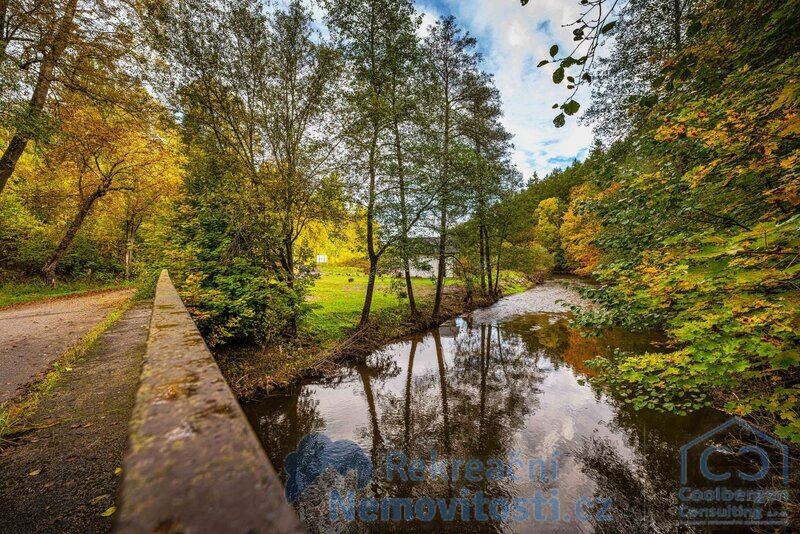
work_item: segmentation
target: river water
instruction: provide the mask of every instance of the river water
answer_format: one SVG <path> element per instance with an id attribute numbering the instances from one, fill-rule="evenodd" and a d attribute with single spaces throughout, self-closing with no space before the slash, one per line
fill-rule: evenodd
<path id="1" fill-rule="evenodd" d="M 613 330 L 600 337 L 586 338 L 568 326 L 569 314 L 562 302 L 581 303 L 577 294 L 555 279 L 423 333 L 388 345 L 361 363 L 343 366 L 335 376 L 298 385 L 243 407 L 282 479 L 301 494 L 294 504 L 312 532 L 374 531 L 645 532 L 678 531 L 678 490 L 681 485 L 680 447 L 728 419 L 718 412 L 706 410 L 684 417 L 648 411 L 637 411 L 587 381 L 592 373 L 585 360 L 617 350 L 664 352 L 661 335 Z M 411 505 L 427 500 L 412 518 L 399 506 L 396 518 L 388 503 L 373 511 L 373 500 L 363 505 L 364 497 L 412 498 Z M 297 461 L 285 461 L 306 436 L 303 447 L 323 451 L 302 474 L 295 472 Z M 348 488 L 355 493 L 355 521 L 330 516 L 334 489 L 338 513 L 346 513 Z M 427 506 L 439 499 L 456 506 L 452 519 L 441 511 L 428 518 Z M 477 512 L 478 505 L 471 506 L 479 492 L 496 512 Z M 519 498 L 528 498 L 526 517 L 513 501 Z M 364 460 L 373 467 L 364 477 Z M 690 466 L 690 476 L 696 478 L 696 469 Z M 296 474 L 288 480 L 286 469 Z"/>

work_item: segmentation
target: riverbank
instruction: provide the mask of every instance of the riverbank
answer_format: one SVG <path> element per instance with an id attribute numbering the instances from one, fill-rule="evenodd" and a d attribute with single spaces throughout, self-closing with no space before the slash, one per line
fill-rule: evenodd
<path id="1" fill-rule="evenodd" d="M 425 331 L 461 314 L 494 304 L 495 299 L 474 295 L 468 300 L 465 288 L 459 284 L 447 285 L 443 296 L 441 313 L 436 320 L 430 318 L 433 305 L 432 293 L 421 292 L 418 298 L 419 319 L 411 318 L 406 305 L 382 306 L 375 309 L 367 326 L 356 330 L 355 323 L 362 301 L 353 297 L 338 295 L 333 297 L 337 306 L 348 305 L 352 309 L 342 313 L 352 321 L 347 328 L 338 323 L 333 326 L 341 333 L 340 337 L 324 337 L 319 341 L 303 345 L 259 348 L 250 346 L 225 348 L 216 352 L 215 356 L 222 372 L 236 396 L 242 401 L 250 401 L 258 398 L 277 388 L 286 387 L 300 380 L 327 375 L 335 371 L 342 362 L 359 358 L 387 343 L 409 335 Z M 525 291 L 536 284 L 523 284 L 511 277 L 501 287 L 502 297 Z M 324 332 L 331 332 L 332 328 L 323 328 Z"/>

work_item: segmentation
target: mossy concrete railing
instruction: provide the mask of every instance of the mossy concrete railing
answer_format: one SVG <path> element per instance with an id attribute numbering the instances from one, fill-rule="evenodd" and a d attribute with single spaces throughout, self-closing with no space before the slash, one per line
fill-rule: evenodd
<path id="1" fill-rule="evenodd" d="M 116 517 L 115 531 L 123 533 L 178 532 L 238 532 L 301 533 L 303 529 L 295 512 L 286 502 L 282 485 L 165 270 L 158 281 L 145 358 L 141 373 L 141 381 L 131 422 L 128 449 L 124 460 L 119 510 Z"/>

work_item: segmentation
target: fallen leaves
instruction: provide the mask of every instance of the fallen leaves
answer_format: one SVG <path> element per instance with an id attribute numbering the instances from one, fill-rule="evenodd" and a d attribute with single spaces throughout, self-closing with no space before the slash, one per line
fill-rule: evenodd
<path id="1" fill-rule="evenodd" d="M 116 511 L 116 507 L 114 506 L 110 506 L 106 511 L 101 514 L 99 514 L 103 517 L 108 517 L 112 516 L 115 512 Z"/>

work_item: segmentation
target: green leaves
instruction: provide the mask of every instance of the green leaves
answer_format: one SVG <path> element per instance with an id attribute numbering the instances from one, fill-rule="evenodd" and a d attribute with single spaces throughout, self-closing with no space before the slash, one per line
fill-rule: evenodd
<path id="1" fill-rule="evenodd" d="M 522 6 L 526 6 L 529 2 L 529 0 L 520 0 Z"/>
<path id="2" fill-rule="evenodd" d="M 558 128 L 563 127 L 565 124 L 565 117 L 564 113 L 561 113 L 553 119 L 553 124 Z"/>
<path id="3" fill-rule="evenodd" d="M 580 109 L 580 105 L 576 100 L 571 100 L 566 103 L 563 107 L 564 112 L 568 115 L 574 115 Z"/>
<path id="4" fill-rule="evenodd" d="M 702 23 L 698 20 L 693 20 L 688 27 L 686 33 L 686 38 L 692 38 L 700 32 L 702 28 Z"/>
<path id="5" fill-rule="evenodd" d="M 604 25 L 601 29 L 601 33 L 604 34 L 612 30 L 616 25 L 616 21 L 612 21 Z"/>
<path id="6" fill-rule="evenodd" d="M 541 67 L 549 63 L 551 61 L 547 60 L 542 60 L 537 64 L 537 68 Z"/>
<path id="7" fill-rule="evenodd" d="M 552 79 L 554 83 L 559 84 L 563 81 L 565 74 L 564 68 L 562 67 L 558 67 L 554 72 L 552 76 Z"/>
<path id="8" fill-rule="evenodd" d="M 554 45 L 556 44 L 552 45 L 549 52 L 551 57 L 555 57 L 558 53 L 559 49 L 558 45 Z"/>

